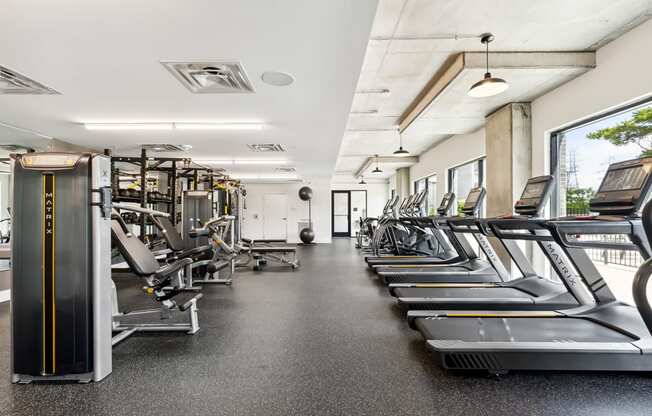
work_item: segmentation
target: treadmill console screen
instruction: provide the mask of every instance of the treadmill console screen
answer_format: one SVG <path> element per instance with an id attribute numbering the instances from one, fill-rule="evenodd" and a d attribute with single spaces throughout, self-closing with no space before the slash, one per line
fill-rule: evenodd
<path id="1" fill-rule="evenodd" d="M 470 191 L 464 203 L 464 209 L 471 209 L 476 206 L 481 192 L 480 188 L 474 188 L 474 189 Z"/>
<path id="2" fill-rule="evenodd" d="M 621 162 L 610 165 L 596 194 L 590 202 L 590 211 L 605 215 L 636 215 L 641 206 L 645 200 L 650 189 L 652 179 L 651 175 L 652 171 L 652 158 L 649 157 Z"/>
<path id="3" fill-rule="evenodd" d="M 529 179 L 519 200 L 515 202 L 514 210 L 518 215 L 537 216 L 541 215 L 549 196 L 551 186 L 554 180 L 553 176 L 542 176 Z"/>
<path id="4" fill-rule="evenodd" d="M 544 191 L 547 184 L 544 182 L 540 182 L 536 183 L 528 183 L 525 188 L 522 194 L 520 199 L 538 199 L 542 197 Z"/>
<path id="5" fill-rule="evenodd" d="M 610 170 L 607 173 L 598 191 L 599 192 L 625 191 L 630 190 L 636 190 L 641 188 L 648 173 L 644 166 L 635 166 L 629 168 Z"/>
<path id="6" fill-rule="evenodd" d="M 446 215 L 448 212 L 453 194 L 449 193 L 446 193 L 443 197 L 441 202 L 437 210 L 438 215 Z"/>
<path id="7" fill-rule="evenodd" d="M 451 196 L 451 195 L 452 194 L 448 193 L 446 194 L 445 194 L 440 204 L 439 209 L 445 209 L 448 207 Z"/>

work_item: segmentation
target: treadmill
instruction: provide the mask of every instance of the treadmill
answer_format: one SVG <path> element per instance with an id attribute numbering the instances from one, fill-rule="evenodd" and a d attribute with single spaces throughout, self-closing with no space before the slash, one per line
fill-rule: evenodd
<path id="1" fill-rule="evenodd" d="M 437 264 L 464 260 L 467 257 L 461 257 L 460 250 L 451 248 L 451 243 L 455 244 L 454 239 L 447 230 L 441 230 L 437 225 L 436 219 L 440 217 L 448 216 L 455 201 L 455 193 L 447 193 L 444 196 L 437 210 L 438 214 L 436 217 L 416 217 L 402 218 L 402 220 L 418 227 L 433 229 L 433 235 L 439 246 L 441 255 L 436 256 L 402 255 L 370 256 L 365 258 L 368 266 L 374 268 L 389 265 Z"/>
<path id="2" fill-rule="evenodd" d="M 481 186 L 470 190 L 461 212 L 466 216 L 438 217 L 436 220 L 438 228 L 450 230 L 451 241 L 462 255 L 460 260 L 452 259 L 429 264 L 400 265 L 377 267 L 375 269 L 377 274 L 384 284 L 388 285 L 394 283 L 474 283 L 501 282 L 509 280 L 510 276 L 487 238 L 477 230 L 451 228 L 452 220 L 469 219 L 475 222 L 479 210 L 485 196 L 485 190 Z M 469 233 L 473 235 L 485 256 L 487 260 L 479 258 L 464 235 Z"/>
<path id="3" fill-rule="evenodd" d="M 488 222 L 500 220 L 502 224 L 511 224 L 512 234 L 501 241 L 514 263 L 520 270 L 522 277 L 510 281 L 493 283 L 401 283 L 389 285 L 390 294 L 398 298 L 398 304 L 408 309 L 483 309 L 490 308 L 496 310 L 546 310 L 563 309 L 578 306 L 578 301 L 574 293 L 574 286 L 564 278 L 563 268 L 571 268 L 561 249 L 546 230 L 540 217 L 550 196 L 554 180 L 553 176 L 542 176 L 529 179 L 520 198 L 515 204 L 514 211 L 516 215 L 509 215 L 488 219 L 461 219 L 448 221 L 455 230 L 459 227 L 475 227 L 487 236 L 495 236 L 489 229 Z M 516 240 L 534 240 L 549 260 L 557 259 L 553 267 L 560 279 L 551 280 L 537 275 L 518 245 L 512 242 Z M 523 235 L 516 232 L 522 229 Z"/>
<path id="4" fill-rule="evenodd" d="M 591 300 L 576 308 L 553 311 L 408 311 L 408 318 L 411 327 L 420 331 L 426 340 L 428 348 L 435 353 L 441 366 L 448 369 L 463 370 L 485 370 L 498 375 L 513 370 L 608 371 L 652 371 L 652 310 L 646 291 L 652 268 L 648 238 L 652 237 L 652 202 L 646 203 L 642 219 L 637 214 L 642 203 L 647 199 L 652 181 L 652 157 L 611 164 L 596 194 L 590 202 L 590 210 L 599 215 L 588 217 L 568 217 L 547 221 L 547 227 L 566 253 L 578 275 L 576 285 L 581 286 L 591 295 Z M 584 250 L 586 248 L 638 250 L 646 261 L 639 269 L 633 281 L 634 306 L 618 301 Z M 591 235 L 627 235 L 628 242 L 603 242 L 582 238 Z"/>

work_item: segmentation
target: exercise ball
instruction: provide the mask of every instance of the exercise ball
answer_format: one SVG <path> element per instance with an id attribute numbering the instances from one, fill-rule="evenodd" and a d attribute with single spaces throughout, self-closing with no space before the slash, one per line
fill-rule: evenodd
<path id="1" fill-rule="evenodd" d="M 299 198 L 304 201 L 308 201 L 312 199 L 313 195 L 313 192 L 311 188 L 307 186 L 301 187 L 298 193 Z"/>
<path id="2" fill-rule="evenodd" d="M 300 231 L 300 236 L 299 234 L 301 241 L 305 244 L 311 244 L 315 237 L 315 235 L 314 231 L 310 228 L 305 228 Z"/>

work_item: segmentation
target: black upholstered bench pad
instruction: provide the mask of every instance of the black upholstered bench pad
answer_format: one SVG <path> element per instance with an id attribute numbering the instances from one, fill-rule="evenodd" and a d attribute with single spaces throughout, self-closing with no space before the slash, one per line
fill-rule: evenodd
<path id="1" fill-rule="evenodd" d="M 254 253 L 292 253 L 296 252 L 296 247 L 256 247 L 258 246 L 251 248 L 251 252 Z"/>

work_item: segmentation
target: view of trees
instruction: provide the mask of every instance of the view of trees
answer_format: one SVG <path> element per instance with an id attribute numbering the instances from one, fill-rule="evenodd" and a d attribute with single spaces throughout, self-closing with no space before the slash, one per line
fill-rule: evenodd
<path id="1" fill-rule="evenodd" d="M 574 215 L 589 214 L 589 202 L 596 192 L 591 188 L 575 188 L 569 187 L 566 191 L 566 210 L 568 215 Z"/>
<path id="2" fill-rule="evenodd" d="M 585 136 L 590 140 L 605 140 L 616 146 L 623 146 L 631 144 L 635 144 L 640 147 L 641 152 L 639 157 L 645 157 L 652 156 L 652 107 L 648 107 L 634 112 L 631 118 L 613 126 L 595 131 L 590 133 Z M 589 213 L 589 202 L 596 192 L 592 188 L 572 187 L 568 187 L 566 191 L 566 207 L 568 215 L 577 214 Z"/>
<path id="3" fill-rule="evenodd" d="M 588 134 L 587 138 L 593 140 L 606 140 L 616 146 L 624 146 L 630 144 L 637 144 L 641 149 L 640 157 L 645 157 L 652 156 L 652 107 L 648 107 L 635 112 L 631 118 L 620 123 L 612 127 L 601 129 Z"/>

